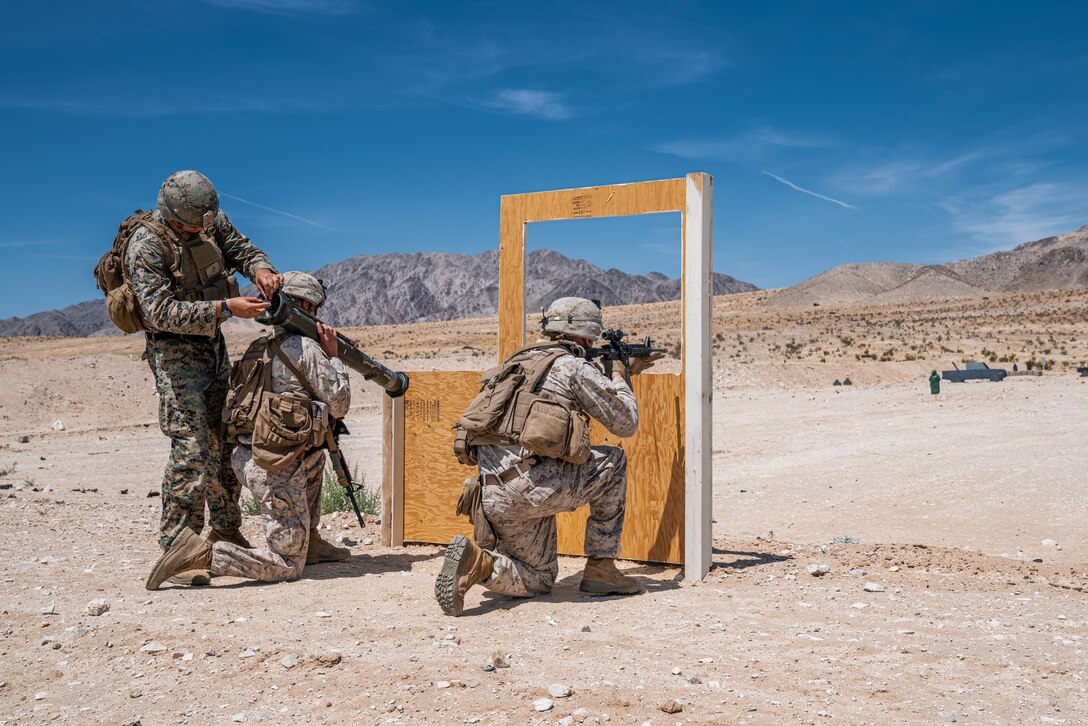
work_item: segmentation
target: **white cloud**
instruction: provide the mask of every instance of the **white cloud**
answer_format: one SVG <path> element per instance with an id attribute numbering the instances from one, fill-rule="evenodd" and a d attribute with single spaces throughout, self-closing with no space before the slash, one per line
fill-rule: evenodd
<path id="1" fill-rule="evenodd" d="M 802 187 L 786 179 L 767 171 L 763 171 L 762 173 L 795 190 L 822 200 L 850 209 L 858 209 L 853 205 L 837 199 L 818 193 Z"/>
<path id="2" fill-rule="evenodd" d="M 939 205 L 951 214 L 957 228 L 971 235 L 989 251 L 1072 231 L 1088 223 L 1088 189 L 1084 185 L 1053 183 L 1037 183 L 1002 192 L 980 201 L 967 201 L 957 198 L 947 199 Z"/>
<path id="3" fill-rule="evenodd" d="M 849 167 L 836 174 L 835 185 L 851 193 L 875 196 L 882 196 L 900 192 L 922 183 L 946 177 L 976 161 L 989 156 L 987 151 L 973 151 L 941 160 L 921 160 L 914 156 L 908 158 L 894 159 L 869 167 Z"/>
<path id="4" fill-rule="evenodd" d="M 510 89 L 499 92 L 494 99 L 484 104 L 485 106 L 520 115 L 528 115 L 551 120 L 562 120 L 568 118 L 572 115 L 571 109 L 562 102 L 562 95 L 554 92 L 538 90 L 522 89 Z"/>

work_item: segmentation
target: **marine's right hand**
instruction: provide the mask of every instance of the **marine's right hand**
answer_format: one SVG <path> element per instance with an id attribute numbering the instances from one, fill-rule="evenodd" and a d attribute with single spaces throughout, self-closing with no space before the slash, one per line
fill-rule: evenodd
<path id="1" fill-rule="evenodd" d="M 319 337 L 319 342 L 324 352 L 331 358 L 336 357 L 338 352 L 338 344 L 336 336 L 336 331 L 331 327 L 321 322 L 317 322 L 316 326 Z"/>
<path id="2" fill-rule="evenodd" d="M 233 315 L 242 318 L 251 319 L 256 317 L 265 311 L 270 307 L 270 302 L 259 298 L 251 297 L 236 297 L 227 299 L 227 305 Z"/>

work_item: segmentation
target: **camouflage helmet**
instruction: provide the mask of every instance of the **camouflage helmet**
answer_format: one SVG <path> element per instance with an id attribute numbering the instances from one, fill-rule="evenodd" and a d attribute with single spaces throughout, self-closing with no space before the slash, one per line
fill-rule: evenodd
<path id="1" fill-rule="evenodd" d="M 563 297 L 552 302 L 544 312 L 541 322 L 542 331 L 553 336 L 566 335 L 594 340 L 601 334 L 602 328 L 601 308 L 593 301 L 578 297 Z"/>
<path id="2" fill-rule="evenodd" d="M 326 300 L 325 285 L 319 280 L 307 273 L 294 271 L 284 273 L 283 292 L 287 295 L 308 301 L 318 307 L 324 304 Z"/>
<path id="3" fill-rule="evenodd" d="M 189 169 L 172 173 L 163 183 L 159 191 L 157 204 L 159 212 L 165 220 L 189 227 L 208 228 L 219 210 L 218 194 L 210 181 L 200 173 Z"/>

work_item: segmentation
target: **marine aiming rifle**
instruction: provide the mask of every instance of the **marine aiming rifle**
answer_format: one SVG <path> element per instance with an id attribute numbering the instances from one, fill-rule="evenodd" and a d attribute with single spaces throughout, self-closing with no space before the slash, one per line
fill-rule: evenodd
<path id="1" fill-rule="evenodd" d="M 362 351 L 357 342 L 337 331 L 337 356 L 347 365 L 363 375 L 365 380 L 373 381 L 383 388 L 392 399 L 402 396 L 409 387 L 409 378 L 404 372 L 394 371 L 376 361 Z M 270 308 L 256 318 L 257 322 L 266 325 L 281 326 L 290 332 L 320 341 L 317 326 L 318 320 L 295 306 L 281 289 L 272 297 Z M 350 434 L 344 422 L 338 418 L 328 439 L 327 446 L 336 476 L 348 497 L 361 527 L 365 526 L 362 514 L 355 496 L 361 489 L 352 479 L 346 460 L 339 446 L 339 436 Z"/>
<path id="2" fill-rule="evenodd" d="M 592 361 L 596 358 L 600 357 L 608 372 L 611 361 L 619 361 L 623 363 L 625 371 L 625 380 L 630 386 L 630 358 L 648 358 L 658 353 L 666 353 L 666 349 L 653 347 L 653 340 L 649 337 L 645 337 L 642 343 L 630 344 L 623 340 L 625 334 L 623 330 L 615 329 L 605 330 L 600 336 L 609 342 L 601 347 L 591 347 L 586 350 L 586 359 Z"/>

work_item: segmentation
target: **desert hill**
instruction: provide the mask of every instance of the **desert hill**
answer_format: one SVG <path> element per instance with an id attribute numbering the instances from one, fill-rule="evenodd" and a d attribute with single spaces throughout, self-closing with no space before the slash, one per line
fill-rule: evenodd
<path id="1" fill-rule="evenodd" d="M 981 298 L 993 292 L 1023 292 L 1082 288 L 1088 284 L 1088 225 L 1068 234 L 1025 243 L 1010 250 L 938 265 L 891 263 L 854 263 L 841 265 L 794 286 L 773 293 L 762 303 L 768 305 L 831 305 L 854 304 L 876 305 L 944 300 Z"/>
<path id="2" fill-rule="evenodd" d="M 362 255 L 322 267 L 313 273 L 328 285 L 331 297 L 322 317 L 335 326 L 362 326 L 471 318 L 497 314 L 499 265 L 497 250 L 477 254 L 429 253 Z M 574 295 L 601 300 L 606 307 L 673 300 L 680 298 L 680 281 L 658 273 L 633 275 L 614 268 L 604 270 L 584 260 L 573 260 L 552 250 L 529 251 L 526 260 L 526 287 L 527 311 L 537 310 L 556 296 Z M 0 336 L 83 336 L 120 334 L 107 317 L 104 300 L 100 298 L 58 309 L 0 321 Z M 714 295 L 755 291 L 758 287 L 724 274 L 714 273 Z"/>

